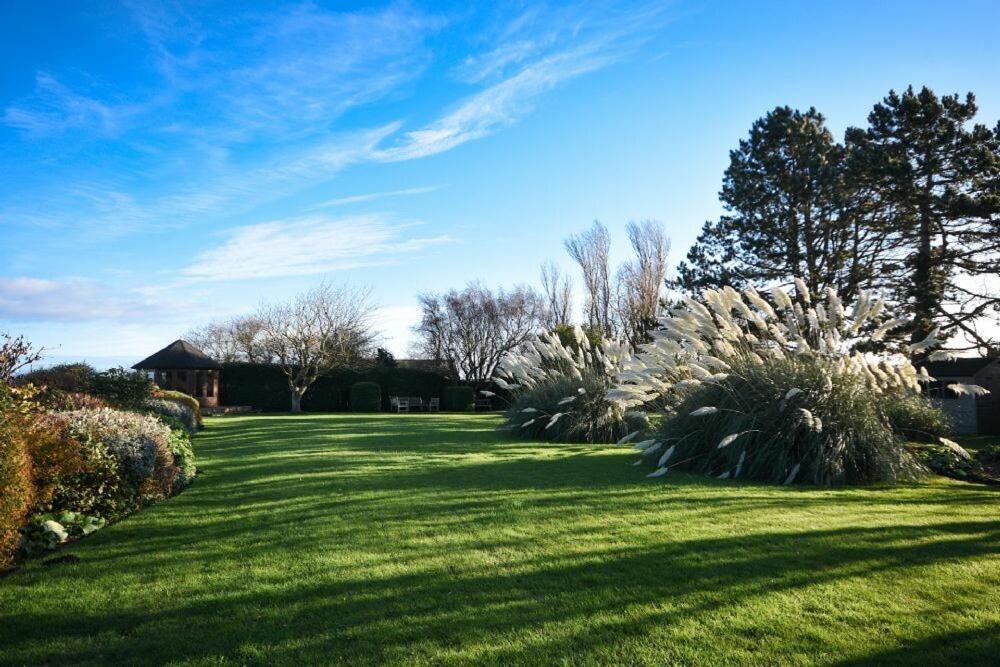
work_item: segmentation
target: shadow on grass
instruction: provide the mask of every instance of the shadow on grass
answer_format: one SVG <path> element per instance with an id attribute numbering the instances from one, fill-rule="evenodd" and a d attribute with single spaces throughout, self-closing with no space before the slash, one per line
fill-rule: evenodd
<path id="1" fill-rule="evenodd" d="M 71 568 L 21 573 L 1 583 L 18 599 L 81 586 L 125 580 L 134 588 L 177 576 L 177 593 L 159 601 L 135 592 L 81 613 L 55 605 L 25 605 L 0 619 L 0 642 L 16 662 L 159 662 L 170 659 L 281 662 L 407 662 L 451 657 L 496 663 L 613 660 L 653 630 L 686 627 L 710 647 L 722 613 L 737 616 L 725 639 L 744 658 L 765 650 L 778 634 L 737 614 L 764 598 L 859 579 L 905 577 L 914 570 L 1000 554 L 1000 524 L 995 520 L 942 520 L 924 525 L 845 526 L 807 529 L 777 525 L 723 536 L 673 531 L 662 515 L 738 522 L 743 517 L 813 508 L 818 512 L 880 502 L 866 490 L 810 491 L 738 485 L 685 476 L 653 482 L 628 466 L 620 451 L 605 448 L 527 445 L 498 439 L 489 419 L 340 416 L 326 419 L 260 417 L 216 420 L 200 442 L 208 470 L 188 492 L 72 549 L 84 560 Z M 845 660 L 905 663 L 919 656 L 931 661 L 980 663 L 995 655 L 996 639 L 958 633 L 914 650 L 897 648 Z M 990 508 L 996 494 L 953 485 L 945 489 L 905 488 L 890 503 Z M 661 659 L 691 660 L 680 648 L 664 647 Z M 32 648 L 46 638 L 52 648 Z"/>

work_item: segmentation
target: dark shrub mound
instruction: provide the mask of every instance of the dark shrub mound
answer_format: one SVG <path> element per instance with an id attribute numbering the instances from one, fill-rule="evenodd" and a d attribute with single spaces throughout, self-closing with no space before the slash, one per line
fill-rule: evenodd
<path id="1" fill-rule="evenodd" d="M 371 382 L 357 382 L 350 386 L 350 407 L 352 412 L 376 412 L 380 411 L 381 405 L 381 388 L 377 383 Z"/>
<path id="2" fill-rule="evenodd" d="M 456 412 L 461 412 L 474 411 L 475 407 L 475 394 L 472 387 L 464 386 L 446 386 L 443 390 L 443 396 L 442 401 L 444 410 Z"/>

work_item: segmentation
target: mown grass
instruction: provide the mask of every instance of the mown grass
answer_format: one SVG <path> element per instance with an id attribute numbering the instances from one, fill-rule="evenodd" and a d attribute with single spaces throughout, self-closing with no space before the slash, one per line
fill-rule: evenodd
<path id="1" fill-rule="evenodd" d="M 499 419 L 489 415 L 316 415 L 216 418 L 196 443 L 203 473 L 188 491 L 63 550 L 81 562 L 58 565 L 29 564 L 0 581 L 0 662 L 13 664 L 434 663 L 943 664 L 989 664 L 1000 651 L 1000 497 L 993 489 L 947 481 L 888 488 L 824 490 L 760 486 L 681 475 L 646 480 L 627 450 L 601 446 L 551 445 L 505 441 L 493 431 Z"/>

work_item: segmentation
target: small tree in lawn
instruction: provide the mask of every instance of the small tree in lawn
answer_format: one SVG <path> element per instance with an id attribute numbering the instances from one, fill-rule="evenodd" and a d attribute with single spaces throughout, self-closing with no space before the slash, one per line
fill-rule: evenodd
<path id="1" fill-rule="evenodd" d="M 286 375 L 291 395 L 291 412 L 301 412 L 301 398 L 313 383 L 324 373 L 338 366 L 347 365 L 367 356 L 376 335 L 372 327 L 372 319 L 375 309 L 370 300 L 369 289 L 323 284 L 296 297 L 288 303 L 262 307 L 257 315 L 262 325 L 262 345 Z"/>

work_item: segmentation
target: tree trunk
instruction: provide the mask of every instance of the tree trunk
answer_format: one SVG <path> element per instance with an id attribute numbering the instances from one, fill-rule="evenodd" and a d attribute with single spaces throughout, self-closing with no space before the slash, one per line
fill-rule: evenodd
<path id="1" fill-rule="evenodd" d="M 291 413 L 302 413 L 301 404 L 301 395 L 294 388 L 291 392 Z"/>

